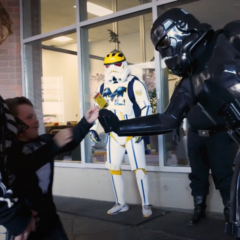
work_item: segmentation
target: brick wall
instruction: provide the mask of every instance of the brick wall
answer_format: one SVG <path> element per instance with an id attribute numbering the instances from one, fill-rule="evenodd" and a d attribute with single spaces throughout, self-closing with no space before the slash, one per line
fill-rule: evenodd
<path id="1" fill-rule="evenodd" d="M 14 23 L 13 28 L 14 33 L 10 36 L 8 38 L 0 47 L 0 93 L 3 98 L 7 98 L 12 97 L 21 96 L 22 91 L 21 86 L 22 82 L 21 69 L 21 57 L 20 34 L 20 23 L 19 0 L 1 0 L 2 4 L 5 6 L 11 17 Z"/>

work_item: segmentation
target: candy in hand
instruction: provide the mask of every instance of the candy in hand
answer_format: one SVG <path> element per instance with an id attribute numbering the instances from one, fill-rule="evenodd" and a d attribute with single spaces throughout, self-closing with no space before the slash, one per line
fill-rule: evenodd
<path id="1" fill-rule="evenodd" d="M 103 96 L 99 93 L 97 93 L 94 97 L 94 101 L 98 104 L 101 109 L 106 108 L 108 105 L 107 101 L 105 100 Z"/>

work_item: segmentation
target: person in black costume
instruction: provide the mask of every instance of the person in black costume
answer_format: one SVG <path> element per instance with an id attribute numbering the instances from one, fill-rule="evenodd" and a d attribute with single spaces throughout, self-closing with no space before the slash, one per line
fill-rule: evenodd
<path id="1" fill-rule="evenodd" d="M 220 128 L 216 129 L 216 133 L 208 136 L 202 136 L 206 130 L 202 130 L 200 131 L 195 128 L 196 124 L 191 126 L 188 132 L 188 156 L 192 173 L 189 174 L 190 184 L 194 201 L 194 213 L 188 223 L 190 225 L 197 223 L 200 219 L 205 217 L 206 202 L 207 196 L 209 193 L 209 169 L 211 169 L 212 176 L 216 189 L 219 190 L 221 195 L 224 206 L 224 216 L 227 223 L 229 220 L 230 194 L 231 182 L 233 174 L 232 166 L 235 155 L 235 143 L 227 133 L 227 131 Z M 192 118 L 192 114 L 196 111 L 191 109 L 187 117 L 190 122 L 196 120 L 199 115 L 195 115 L 196 118 Z M 200 119 L 204 119 L 200 115 Z M 202 125 L 197 125 L 199 128 Z"/>
<path id="2" fill-rule="evenodd" d="M 236 152 L 236 144 L 228 134 L 225 125 L 220 125 L 215 128 L 215 132 L 209 134 L 209 131 L 205 130 L 199 130 L 202 126 L 202 129 L 208 129 L 213 123 L 204 115 L 202 115 L 201 109 L 197 105 L 190 109 L 186 117 L 190 126 L 187 132 L 188 136 L 187 146 L 188 152 L 188 156 L 191 169 L 191 173 L 189 175 L 191 189 L 194 202 L 194 213 L 187 223 L 189 226 L 197 223 L 206 216 L 205 211 L 207 206 L 206 204 L 207 196 L 209 193 L 209 170 L 211 169 L 213 181 L 217 190 L 220 190 L 220 192 L 224 206 L 224 216 L 227 223 L 229 220 L 229 212 L 230 192 L 231 182 L 233 174 L 233 170 L 232 166 Z M 174 136 L 180 138 L 177 128 Z"/>
<path id="3" fill-rule="evenodd" d="M 179 127 L 183 119 L 195 108 L 202 117 L 210 120 L 203 124 L 199 117 L 196 121 L 196 130 L 209 135 L 219 132 L 226 127 L 230 136 L 239 144 L 240 142 L 240 40 L 240 21 L 234 21 L 229 23 L 220 30 L 215 32 L 209 24 L 201 23 L 192 15 L 182 9 L 175 8 L 165 12 L 155 21 L 151 30 L 151 38 L 156 50 L 159 51 L 168 68 L 175 74 L 183 78 L 176 88 L 172 96 L 169 104 L 163 114 L 156 114 L 132 120 L 119 121 L 114 115 L 105 109 L 100 111 L 99 119 L 106 132 L 114 131 L 120 136 L 129 136 L 162 134 L 170 132 Z M 238 186 L 240 178 L 240 162 L 236 160 L 236 165 L 231 188 L 230 215 L 229 223 L 226 224 L 226 233 L 240 237 L 240 220 L 239 195 Z"/>

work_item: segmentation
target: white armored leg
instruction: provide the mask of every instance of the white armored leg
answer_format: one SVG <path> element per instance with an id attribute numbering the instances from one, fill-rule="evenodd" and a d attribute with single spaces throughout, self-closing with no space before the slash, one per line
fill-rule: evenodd
<path id="1" fill-rule="evenodd" d="M 145 169 L 146 167 L 145 152 L 143 140 L 141 142 L 137 143 L 135 142 L 135 138 L 131 138 L 127 143 L 126 146 L 129 157 L 130 165 L 131 163 L 131 168 L 135 173 L 139 191 L 141 197 L 143 209 L 142 207 L 143 217 L 148 217 L 152 215 L 152 213 L 151 209 L 149 205 L 149 192 L 148 177 L 147 177 Z"/>
<path id="2" fill-rule="evenodd" d="M 116 200 L 116 204 L 125 204 L 125 187 L 123 177 L 121 171 L 122 170 L 116 171 L 110 170 L 112 183 L 115 196 Z"/>
<path id="3" fill-rule="evenodd" d="M 146 173 L 145 169 L 137 169 L 135 170 L 137 182 L 139 191 L 142 201 L 142 212 L 144 217 L 149 217 L 152 215 L 152 211 L 150 206 L 149 205 L 149 192 L 148 177 L 146 174 Z"/>
<path id="4" fill-rule="evenodd" d="M 125 190 L 124 181 L 121 170 L 121 165 L 125 152 L 125 148 L 124 148 L 115 141 L 112 137 L 108 137 L 107 144 L 107 160 L 106 165 L 109 170 L 110 170 L 111 178 L 112 183 L 116 201 L 116 203 L 113 208 L 109 209 L 107 213 L 112 215 L 121 212 L 126 211 L 128 210 L 128 206 L 125 202 Z"/>
<path id="5" fill-rule="evenodd" d="M 147 205 L 149 205 L 149 193 L 148 176 L 147 177 L 146 173 L 145 169 L 137 169 L 133 172 L 135 172 L 139 191 L 142 201 L 142 206 Z"/>

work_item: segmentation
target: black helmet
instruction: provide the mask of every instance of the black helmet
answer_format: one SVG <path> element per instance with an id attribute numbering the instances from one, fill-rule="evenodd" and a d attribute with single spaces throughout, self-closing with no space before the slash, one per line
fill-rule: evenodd
<path id="1" fill-rule="evenodd" d="M 190 14 L 186 11 L 178 8 L 174 8 L 169 10 L 164 13 L 155 21 L 151 30 L 151 39 L 154 45 L 156 50 L 159 51 L 167 66 L 175 75 L 181 76 L 188 72 L 194 60 L 193 57 L 193 51 L 196 46 L 200 43 L 202 39 L 205 39 L 209 32 L 214 33 L 212 27 L 208 24 L 201 24 L 194 16 Z"/>

